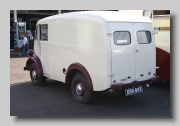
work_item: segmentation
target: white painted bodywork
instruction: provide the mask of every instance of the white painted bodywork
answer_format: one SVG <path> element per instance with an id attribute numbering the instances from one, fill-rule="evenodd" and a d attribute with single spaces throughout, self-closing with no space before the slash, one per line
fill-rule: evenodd
<path id="1" fill-rule="evenodd" d="M 118 10 L 118 12 L 128 13 L 135 14 L 143 16 L 143 10 Z"/>
<path id="2" fill-rule="evenodd" d="M 50 78 L 63 82 L 65 82 L 65 75 L 62 71 L 64 67 L 67 70 L 70 65 L 75 62 L 79 63 L 85 67 L 89 74 L 91 78 L 93 86 L 93 91 L 101 91 L 109 88 L 113 82 L 114 77 L 118 77 L 116 81 L 118 83 L 120 79 L 125 77 L 130 74 L 133 77 L 124 83 L 131 82 L 135 80 L 143 80 L 151 78 L 153 76 L 149 76 L 142 79 L 137 77 L 138 70 L 145 69 L 144 71 L 152 71 L 153 67 L 155 67 L 155 61 L 154 38 L 150 47 L 143 47 L 139 46 L 140 52 L 143 51 L 143 56 L 135 54 L 135 51 L 137 43 L 136 42 L 135 31 L 139 29 L 152 31 L 153 28 L 152 23 L 150 20 L 141 16 L 110 11 L 88 11 L 86 12 L 76 12 L 65 14 L 61 14 L 53 16 L 48 17 L 38 21 L 37 25 L 48 24 L 48 41 L 39 41 L 39 37 L 35 42 L 34 47 L 35 54 L 39 56 L 42 64 L 44 75 Z M 123 47 L 113 45 L 113 33 L 117 28 L 118 26 L 122 26 L 131 32 L 133 42 L 132 45 L 123 46 Z M 124 26 L 129 23 L 131 25 L 129 28 Z M 153 52 L 151 56 L 147 51 Z M 147 60 L 148 55 L 148 65 L 145 65 Z M 116 70 L 114 76 L 112 76 L 114 70 Z M 121 63 L 121 67 L 116 63 Z M 140 66 L 143 64 L 142 69 Z M 135 64 L 139 63 L 138 66 Z M 122 28 L 119 30 L 123 30 Z"/>
<path id="3" fill-rule="evenodd" d="M 133 23 L 135 22 L 129 23 L 117 23 L 111 22 L 113 23 L 109 23 L 109 27 L 112 33 L 116 31 L 129 31 L 131 34 L 131 43 L 128 45 L 116 45 L 114 42 L 113 38 L 111 38 L 112 58 L 112 73 L 114 73 L 114 75 L 112 78 L 113 81 L 116 80 L 116 83 L 129 83 L 135 80 L 137 81 L 141 81 L 152 78 L 155 73 L 156 62 L 155 55 L 155 41 L 154 34 L 151 35 L 152 39 L 151 43 L 145 44 L 139 44 L 137 41 L 137 32 L 143 30 L 147 30 L 151 32 L 152 33 L 153 32 L 153 28 L 152 24 L 148 23 Z M 152 73 L 150 74 L 152 75 L 148 75 L 148 72 Z M 132 77 L 129 80 L 128 77 Z M 140 76 L 142 74 L 145 76 Z"/>
<path id="4" fill-rule="evenodd" d="M 149 79 L 153 77 L 156 72 L 156 56 L 155 39 L 155 34 L 153 34 L 154 29 L 152 25 L 153 24 L 143 23 L 133 23 L 134 34 L 135 44 L 135 48 L 138 48 L 138 50 L 135 54 L 136 74 L 136 80 L 140 81 L 143 80 Z M 137 40 L 137 32 L 142 30 L 146 30 L 150 31 L 151 35 L 151 43 L 145 44 L 139 44 Z M 145 76 L 140 76 L 142 74 Z M 151 73 L 150 75 L 147 73 Z"/>

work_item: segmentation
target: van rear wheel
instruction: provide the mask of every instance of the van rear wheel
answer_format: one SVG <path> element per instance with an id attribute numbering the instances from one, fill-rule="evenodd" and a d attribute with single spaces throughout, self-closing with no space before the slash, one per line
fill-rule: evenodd
<path id="1" fill-rule="evenodd" d="M 92 95 L 92 91 L 89 90 L 87 83 L 85 79 L 81 74 L 76 74 L 78 75 L 75 75 L 72 81 L 71 86 L 71 91 L 74 98 L 74 99 L 80 103 L 84 103 L 84 104 L 89 102 L 91 99 Z"/>
<path id="2" fill-rule="evenodd" d="M 32 65 L 31 63 L 30 70 L 30 77 L 33 84 L 40 86 L 41 85 L 45 85 L 46 83 L 46 77 L 42 76 L 38 76 L 37 67 L 34 62 Z"/>

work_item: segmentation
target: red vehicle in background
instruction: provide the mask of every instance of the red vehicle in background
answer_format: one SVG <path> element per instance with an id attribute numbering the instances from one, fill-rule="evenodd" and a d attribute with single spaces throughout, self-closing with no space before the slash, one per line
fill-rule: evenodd
<path id="1" fill-rule="evenodd" d="M 155 29 L 156 31 L 157 29 L 158 33 L 155 37 L 156 45 L 156 65 L 159 66 L 159 69 L 157 69 L 157 73 L 156 73 L 160 78 L 163 82 L 170 82 L 170 15 L 165 16 L 165 15 L 161 16 L 154 16 L 153 20 Z"/>
<path id="2" fill-rule="evenodd" d="M 156 47 L 156 65 L 159 66 L 159 69 L 157 69 L 157 74 L 163 82 L 170 82 L 170 14 L 168 15 L 154 15 L 153 18 L 154 27 L 157 32 L 158 30 L 158 34 L 155 35 Z"/>

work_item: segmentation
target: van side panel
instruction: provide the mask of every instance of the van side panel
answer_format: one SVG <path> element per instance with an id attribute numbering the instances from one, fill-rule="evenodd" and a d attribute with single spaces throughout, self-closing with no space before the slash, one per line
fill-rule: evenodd
<path id="1" fill-rule="evenodd" d="M 63 68 L 67 69 L 71 64 L 76 62 L 83 65 L 89 73 L 92 80 L 93 88 L 94 91 L 99 91 L 104 90 L 110 87 L 111 79 L 110 75 L 111 71 L 110 50 L 110 40 L 107 34 L 108 30 L 108 26 L 106 22 L 102 19 L 98 18 L 79 17 L 73 18 L 61 18 L 49 20 L 40 23 L 48 24 L 48 41 L 41 41 L 41 58 L 44 62 L 46 71 L 50 78 L 63 82 L 65 82 L 65 75 L 63 72 Z"/>

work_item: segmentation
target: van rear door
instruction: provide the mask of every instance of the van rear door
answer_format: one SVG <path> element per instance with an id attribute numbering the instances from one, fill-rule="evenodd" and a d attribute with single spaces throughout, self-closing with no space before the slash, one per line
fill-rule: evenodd
<path id="1" fill-rule="evenodd" d="M 109 25 L 110 32 L 112 33 L 111 42 L 111 51 L 112 73 L 112 83 L 116 84 L 117 83 L 124 83 L 124 84 L 133 82 L 134 81 L 141 81 L 149 79 L 155 76 L 156 59 L 155 58 L 155 44 L 154 35 L 151 33 L 155 30 L 153 30 L 153 25 L 150 23 L 130 23 L 114 22 L 110 22 Z"/>
<path id="2" fill-rule="evenodd" d="M 109 27 L 111 34 L 112 32 L 111 43 L 111 51 L 112 71 L 112 83 L 129 83 L 135 80 L 135 46 L 133 30 L 133 23 L 111 22 L 109 22 Z"/>
<path id="3" fill-rule="evenodd" d="M 152 78 L 155 74 L 156 61 L 155 56 L 156 58 L 155 52 L 156 54 L 155 45 L 155 41 L 154 34 L 151 33 L 154 31 L 153 26 L 151 23 L 133 23 L 135 46 L 135 50 L 136 67 L 136 80 L 139 81 L 148 79 Z"/>

